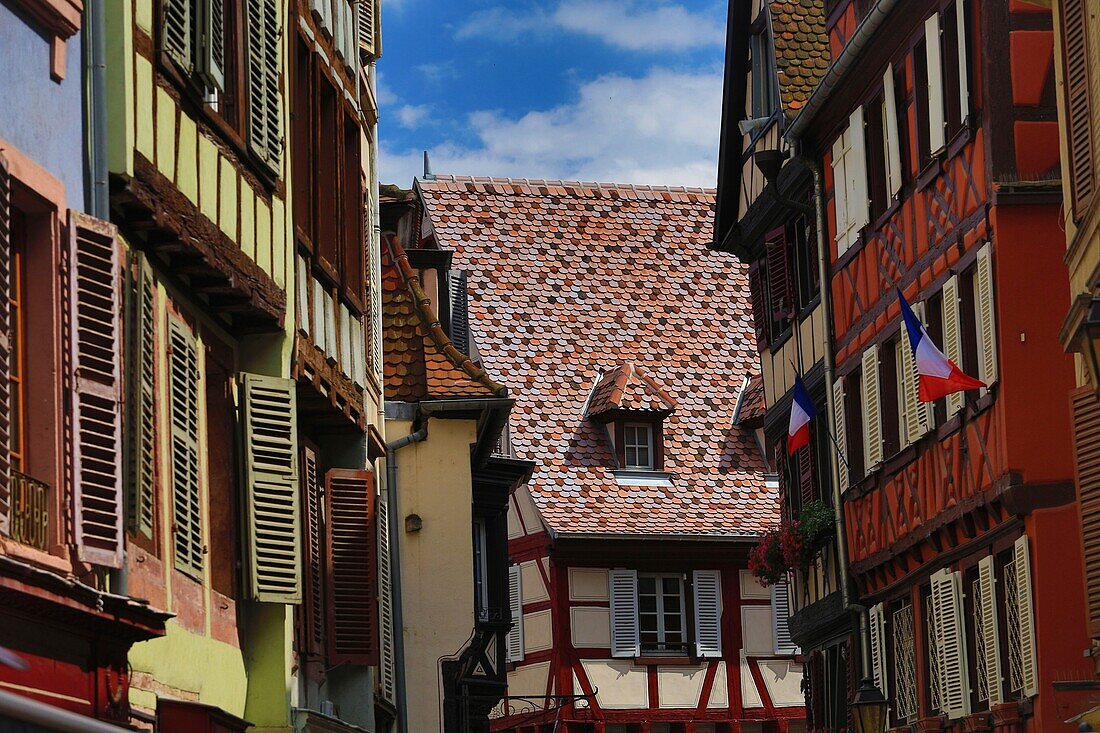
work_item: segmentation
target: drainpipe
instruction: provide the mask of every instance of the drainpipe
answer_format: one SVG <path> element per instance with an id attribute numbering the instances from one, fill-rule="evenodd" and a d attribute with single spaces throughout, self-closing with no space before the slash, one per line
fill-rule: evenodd
<path id="1" fill-rule="evenodd" d="M 107 151 L 107 131 L 108 125 L 106 79 L 106 24 L 104 0 L 86 0 L 85 31 L 83 41 L 86 117 L 86 158 L 88 185 L 85 198 L 88 213 L 103 220 L 110 220 Z"/>
<path id="2" fill-rule="evenodd" d="M 389 528 L 394 639 L 394 658 L 396 703 L 398 712 L 398 733 L 408 733 L 403 634 L 403 609 L 401 587 L 400 538 L 398 531 L 397 467 L 396 452 L 409 444 L 424 440 L 427 436 L 427 423 L 425 418 L 424 425 L 408 435 L 386 444 L 387 497 L 388 503 L 387 507 Z"/>

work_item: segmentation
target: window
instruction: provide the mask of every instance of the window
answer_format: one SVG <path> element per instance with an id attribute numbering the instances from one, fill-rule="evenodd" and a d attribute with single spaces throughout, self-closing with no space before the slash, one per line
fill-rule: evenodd
<path id="1" fill-rule="evenodd" d="M 912 604 L 906 603 L 895 609 L 892 615 L 891 632 L 891 667 L 893 671 L 892 685 L 895 720 L 897 724 L 909 723 L 916 719 L 918 708 L 916 674 L 916 658 L 914 632 L 914 617 Z"/>
<path id="2" fill-rule="evenodd" d="M 476 518 L 473 523 L 473 556 L 475 605 L 479 618 L 484 617 L 489 607 L 487 550 L 486 541 L 486 527 L 484 519 Z"/>
<path id="3" fill-rule="evenodd" d="M 892 197 L 889 187 L 887 156 L 887 144 L 888 138 L 885 128 L 885 97 L 880 94 L 865 106 L 870 205 L 870 221 L 876 221 L 888 208 Z"/>
<path id="4" fill-rule="evenodd" d="M 936 619 L 933 608 L 932 595 L 930 585 L 925 585 L 921 589 L 923 620 L 923 627 L 925 631 L 926 660 L 928 688 L 925 702 L 928 706 L 930 713 L 936 715 L 943 711 L 940 695 L 942 681 L 937 648 L 937 636 Z"/>
<path id="5" fill-rule="evenodd" d="M 859 481 L 865 476 L 865 453 L 864 448 L 862 386 L 862 368 L 858 367 L 844 378 L 844 411 L 846 423 L 846 455 L 850 478 L 853 484 Z"/>
<path id="6" fill-rule="evenodd" d="M 998 379 L 997 350 L 992 255 L 988 242 L 978 250 L 974 264 L 945 281 L 940 298 L 941 310 L 942 351 L 966 373 L 982 380 L 990 386 Z M 962 392 L 946 396 L 946 417 L 952 416 L 963 406 L 965 398 Z"/>
<path id="7" fill-rule="evenodd" d="M 902 368 L 903 358 L 901 351 L 904 345 L 900 337 L 884 343 L 880 350 L 880 371 L 879 380 L 881 399 L 880 413 L 882 445 L 882 458 L 888 458 L 897 454 L 904 444 L 904 422 L 900 419 L 904 405 L 902 388 L 904 377 Z"/>
<path id="8" fill-rule="evenodd" d="M 794 247 L 793 256 L 798 295 L 797 306 L 800 311 L 806 308 L 818 298 L 820 287 L 819 270 L 817 260 L 817 237 L 815 225 L 811 216 L 803 214 L 793 222 L 794 235 L 793 239 Z"/>
<path id="9" fill-rule="evenodd" d="M 237 562 L 241 555 L 240 534 L 240 496 L 237 473 L 237 460 L 235 452 L 237 431 L 232 349 L 207 328 L 200 331 L 205 349 L 204 368 L 205 427 L 207 455 L 207 496 L 219 498 L 209 501 L 210 547 L 209 554 L 211 587 L 217 592 L 230 598 L 239 598 L 241 585 Z"/>
<path id="10" fill-rule="evenodd" d="M 624 445 L 625 467 L 631 469 L 654 469 L 653 450 L 653 426 L 645 423 L 627 423 L 624 427 Z"/>
<path id="11" fill-rule="evenodd" d="M 11 470 L 23 473 L 26 453 L 25 404 L 25 357 L 26 337 L 24 302 L 26 227 L 25 216 L 18 210 L 12 210 L 11 215 L 9 314 L 9 340 L 11 352 L 9 357 L 10 443 Z"/>
<path id="12" fill-rule="evenodd" d="M 774 62 L 766 24 L 762 23 L 760 29 L 753 32 L 750 42 L 752 85 L 752 118 L 770 117 L 775 110 L 777 98 L 776 87 L 777 83 Z"/>
<path id="13" fill-rule="evenodd" d="M 927 46 L 927 39 L 922 38 L 914 48 L 912 57 L 914 72 L 914 87 L 917 129 L 916 128 L 917 146 L 917 172 L 922 171 L 932 159 L 930 139 L 929 118 L 929 74 Z"/>
<path id="14" fill-rule="evenodd" d="M 850 648 L 847 643 L 830 645 L 821 651 L 812 652 L 807 661 L 807 669 L 805 675 L 809 682 L 809 688 L 807 698 L 807 729 L 837 733 L 851 729 L 848 719 L 849 687 L 849 666 Z"/>
<path id="15" fill-rule="evenodd" d="M 683 576 L 676 574 L 638 574 L 639 629 L 642 652 L 665 653 L 687 653 Z"/>

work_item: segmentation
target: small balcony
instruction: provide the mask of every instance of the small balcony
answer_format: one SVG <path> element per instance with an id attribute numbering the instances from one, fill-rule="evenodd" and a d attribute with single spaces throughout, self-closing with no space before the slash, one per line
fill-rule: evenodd
<path id="1" fill-rule="evenodd" d="M 26 546 L 43 551 L 48 553 L 50 532 L 49 521 L 49 485 L 21 473 L 12 470 L 10 489 L 10 535 L 12 539 Z"/>

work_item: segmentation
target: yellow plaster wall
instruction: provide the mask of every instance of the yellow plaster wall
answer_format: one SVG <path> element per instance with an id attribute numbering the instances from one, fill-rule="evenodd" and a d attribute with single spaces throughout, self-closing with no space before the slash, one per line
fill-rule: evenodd
<path id="1" fill-rule="evenodd" d="M 762 376 L 765 390 L 765 405 L 770 408 L 793 386 L 797 366 L 805 375 L 824 354 L 824 319 L 821 307 L 817 306 L 800 323 L 778 350 L 774 354 L 767 348 L 760 355 Z"/>

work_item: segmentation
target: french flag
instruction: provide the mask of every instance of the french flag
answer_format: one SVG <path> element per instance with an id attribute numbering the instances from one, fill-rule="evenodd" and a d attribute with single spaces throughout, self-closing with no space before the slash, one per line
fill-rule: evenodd
<path id="1" fill-rule="evenodd" d="M 812 400 L 802 381 L 800 376 L 796 375 L 795 382 L 792 393 L 792 404 L 788 431 L 787 448 L 788 457 L 801 448 L 809 444 L 810 438 L 810 424 L 816 413 Z"/>
<path id="2" fill-rule="evenodd" d="M 924 326 L 920 322 L 898 287 L 897 291 L 905 328 L 909 336 L 909 341 L 914 353 L 919 387 L 918 395 L 921 402 L 932 402 L 950 394 L 985 387 L 985 383 L 966 374 L 935 345 Z"/>

